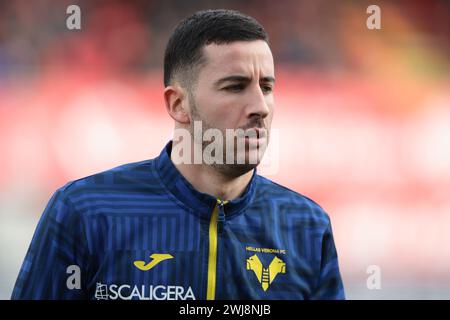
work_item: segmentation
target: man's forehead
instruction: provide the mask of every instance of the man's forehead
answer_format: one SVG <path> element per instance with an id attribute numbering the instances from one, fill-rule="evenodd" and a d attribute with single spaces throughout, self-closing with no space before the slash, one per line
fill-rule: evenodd
<path id="1" fill-rule="evenodd" d="M 274 70 L 272 54 L 268 45 L 264 40 L 256 40 L 254 41 L 237 41 L 226 44 L 212 44 L 206 45 L 203 49 L 203 53 L 206 60 L 206 66 L 212 73 L 220 72 L 221 75 L 226 74 L 245 74 L 249 72 L 253 72 L 255 67 L 266 76 L 273 76 Z"/>

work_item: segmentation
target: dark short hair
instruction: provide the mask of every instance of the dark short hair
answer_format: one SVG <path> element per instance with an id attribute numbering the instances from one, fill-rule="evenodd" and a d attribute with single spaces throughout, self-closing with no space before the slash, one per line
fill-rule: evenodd
<path id="1" fill-rule="evenodd" d="M 188 74 L 192 76 L 196 67 L 200 66 L 203 61 L 202 50 L 203 46 L 210 44 L 225 44 L 236 41 L 244 41 L 263 40 L 268 43 L 269 39 L 267 34 L 263 27 L 253 18 L 233 10 L 219 9 L 217 10 L 206 10 L 197 12 L 180 22 L 176 27 L 167 44 L 164 57 L 164 85 L 168 86 L 171 82 L 176 74 Z M 189 81 L 193 81 L 196 77 L 190 77 Z"/>

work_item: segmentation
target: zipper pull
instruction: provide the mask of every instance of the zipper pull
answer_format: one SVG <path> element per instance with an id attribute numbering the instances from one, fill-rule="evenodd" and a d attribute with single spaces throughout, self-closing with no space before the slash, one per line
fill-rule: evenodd
<path id="1" fill-rule="evenodd" d="M 229 201 L 222 201 L 218 199 L 218 228 L 217 226 L 219 235 L 220 234 L 223 232 L 223 226 L 225 222 L 225 220 L 224 205 Z"/>

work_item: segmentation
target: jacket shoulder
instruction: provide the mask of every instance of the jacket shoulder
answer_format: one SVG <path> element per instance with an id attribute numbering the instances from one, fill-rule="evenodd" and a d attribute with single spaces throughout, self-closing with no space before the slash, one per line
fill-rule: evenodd
<path id="1" fill-rule="evenodd" d="M 290 212 L 295 212 L 309 215 L 315 219 L 318 219 L 327 224 L 330 224 L 330 218 L 327 212 L 316 202 L 310 198 L 300 193 L 279 184 L 267 178 L 258 175 L 258 186 L 256 194 L 256 197 L 274 203 Z"/>

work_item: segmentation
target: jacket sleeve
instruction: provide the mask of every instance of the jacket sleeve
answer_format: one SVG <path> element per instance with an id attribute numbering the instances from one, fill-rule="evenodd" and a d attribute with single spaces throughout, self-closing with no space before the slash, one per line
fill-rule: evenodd
<path id="1" fill-rule="evenodd" d="M 324 233 L 322 240 L 320 272 L 317 286 L 315 292 L 313 292 L 312 299 L 323 300 L 344 300 L 345 298 L 344 288 L 339 269 L 337 253 L 332 232 L 331 223 L 329 223 Z"/>
<path id="2" fill-rule="evenodd" d="M 86 279 L 89 255 L 81 217 L 75 210 L 73 204 L 64 196 L 64 192 L 60 189 L 53 194 L 41 217 L 27 252 L 12 293 L 11 299 L 24 299 L 28 300 L 43 299 L 47 300 L 60 299 L 87 299 L 86 288 Z"/>

